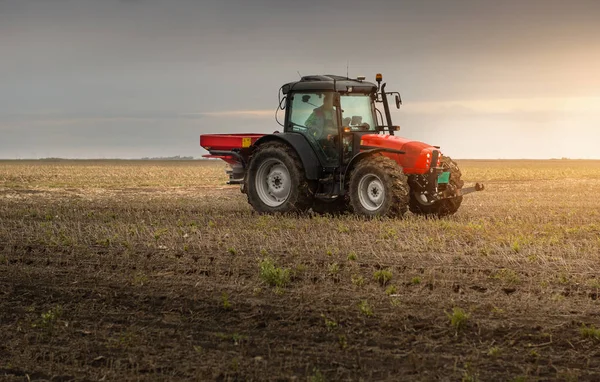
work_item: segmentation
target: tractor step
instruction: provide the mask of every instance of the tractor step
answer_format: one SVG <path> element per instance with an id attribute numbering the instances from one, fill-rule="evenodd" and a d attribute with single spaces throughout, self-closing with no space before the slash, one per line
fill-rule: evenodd
<path id="1" fill-rule="evenodd" d="M 315 197 L 319 199 L 330 199 L 334 196 L 338 195 L 342 195 L 344 194 L 344 190 L 340 188 L 340 186 L 338 182 L 331 184 L 332 180 L 330 178 L 329 182 L 320 181 L 320 184 L 329 186 L 329 190 L 326 192 L 318 192 L 314 194 Z"/>

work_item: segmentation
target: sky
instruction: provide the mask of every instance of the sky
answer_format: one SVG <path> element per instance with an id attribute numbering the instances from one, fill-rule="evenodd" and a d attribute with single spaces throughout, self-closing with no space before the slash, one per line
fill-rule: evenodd
<path id="1" fill-rule="evenodd" d="M 131 158 L 181 155 L 199 157 L 206 152 L 198 146 L 200 133 L 256 132 L 269 133 L 279 128 L 274 117 L 279 86 L 298 79 L 298 74 L 347 74 L 374 80 L 375 73 L 382 73 L 388 89 L 401 92 L 404 106 L 393 112 L 394 123 L 400 125 L 402 136 L 440 146 L 445 154 L 457 158 L 600 158 L 600 1 L 594 0 L 453 0 L 286 1 L 280 0 L 0 0 L 0 158 Z"/>

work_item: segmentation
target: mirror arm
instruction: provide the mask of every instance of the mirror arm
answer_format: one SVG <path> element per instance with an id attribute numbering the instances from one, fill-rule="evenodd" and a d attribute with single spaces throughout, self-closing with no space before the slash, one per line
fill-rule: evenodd
<path id="1" fill-rule="evenodd" d="M 387 125 L 390 126 L 392 125 L 391 113 L 390 112 L 387 96 L 388 93 L 385 92 L 386 83 L 381 84 L 381 91 L 380 93 L 382 97 L 382 100 L 384 108 L 384 113 L 385 111 Z M 390 135 L 394 135 L 394 134 L 393 130 L 389 130 Z"/>

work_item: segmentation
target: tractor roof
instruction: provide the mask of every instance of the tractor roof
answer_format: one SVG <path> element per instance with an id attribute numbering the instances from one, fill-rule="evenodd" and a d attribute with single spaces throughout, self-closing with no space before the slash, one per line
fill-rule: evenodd
<path id="1" fill-rule="evenodd" d="M 349 87 L 353 87 L 352 92 L 369 93 L 377 91 L 377 86 L 373 83 L 362 80 L 352 79 L 346 77 L 334 75 L 311 75 L 301 77 L 300 81 L 291 82 L 283 85 L 282 90 L 283 94 L 287 94 L 288 92 L 309 91 L 336 91 L 347 92 Z"/>

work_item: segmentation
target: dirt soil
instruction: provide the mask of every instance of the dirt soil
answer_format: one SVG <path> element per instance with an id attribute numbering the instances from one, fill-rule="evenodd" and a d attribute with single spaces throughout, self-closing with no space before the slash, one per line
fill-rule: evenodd
<path id="1" fill-rule="evenodd" d="M 262 216 L 253 212 L 236 186 L 223 186 L 222 165 L 148 163 L 166 176 L 159 179 L 138 163 L 65 163 L 26 166 L 9 162 L 0 163 L 0 381 L 53 380 L 168 380 L 271 381 L 406 380 L 475 381 L 600 380 L 600 202 L 587 199 L 584 207 L 578 189 L 589 195 L 600 190 L 600 163 L 588 162 L 583 170 L 577 163 L 459 161 L 466 183 L 485 180 L 487 191 L 466 197 L 457 215 L 441 219 L 426 219 L 410 214 L 400 220 L 365 220 L 350 216 Z M 107 175 L 86 179 L 94 172 Z"/>

